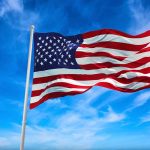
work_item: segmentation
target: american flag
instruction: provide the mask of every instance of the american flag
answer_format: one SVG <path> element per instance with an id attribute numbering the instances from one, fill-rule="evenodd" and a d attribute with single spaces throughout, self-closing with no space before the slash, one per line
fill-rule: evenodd
<path id="1" fill-rule="evenodd" d="M 150 38 L 150 31 L 135 36 L 124 33 L 119 31 L 108 29 L 103 29 L 73 36 L 64 36 L 58 33 L 34 33 L 34 71 L 33 78 L 32 93 L 30 105 L 30 108 L 34 108 L 43 102 L 49 99 L 60 97 L 68 95 L 73 95 L 85 92 L 89 89 L 94 86 L 101 86 L 120 91 L 125 92 L 134 92 L 146 88 L 150 87 L 150 44 L 149 46 Z"/>

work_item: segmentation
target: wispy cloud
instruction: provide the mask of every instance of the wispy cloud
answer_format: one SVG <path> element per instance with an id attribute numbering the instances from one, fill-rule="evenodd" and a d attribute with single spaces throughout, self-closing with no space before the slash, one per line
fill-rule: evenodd
<path id="1" fill-rule="evenodd" d="M 148 122 L 150 122 L 150 112 L 148 112 L 148 114 L 141 118 L 141 124 Z"/>
<path id="2" fill-rule="evenodd" d="M 0 4 L 0 17 L 2 17 L 8 13 L 13 11 L 19 13 L 17 12 L 21 13 L 23 10 L 23 1 L 21 0 L 4 0 L 6 1 L 1 1 Z"/>
<path id="3" fill-rule="evenodd" d="M 131 105 L 131 106 L 126 109 L 125 112 L 131 111 L 136 108 L 140 107 L 147 103 L 150 99 L 150 91 L 146 91 L 148 92 L 143 92 L 137 96 Z"/>
<path id="4" fill-rule="evenodd" d="M 150 10 L 145 8 L 147 7 L 144 4 L 143 6 L 143 1 L 141 0 L 128 0 L 128 3 L 129 9 L 131 12 L 131 16 L 133 20 L 132 23 L 131 28 L 130 26 L 129 31 L 132 33 L 139 34 L 143 32 L 145 32 L 145 31 L 150 29 L 150 20 L 149 15 L 150 17 Z"/>
<path id="5" fill-rule="evenodd" d="M 43 149 L 49 148 L 64 149 L 72 149 L 72 148 L 81 150 L 86 149 L 92 149 L 96 145 L 100 146 L 103 142 L 111 137 L 111 133 L 105 133 L 105 130 L 109 128 L 111 123 L 117 123 L 125 119 L 126 115 L 121 113 L 117 113 L 110 105 L 106 111 L 100 110 L 92 106 L 94 100 L 98 95 L 97 91 L 93 91 L 92 89 L 86 94 L 85 94 L 84 98 L 78 100 L 73 103 L 68 105 L 63 101 L 56 99 L 56 101 L 50 101 L 47 103 L 49 107 L 37 109 L 28 113 L 28 123 L 26 133 L 26 146 L 29 147 L 34 145 L 38 146 L 44 145 Z M 2 137 L 3 140 L 7 139 L 7 140 L 11 146 L 15 143 L 19 144 L 21 126 L 16 124 L 15 127 L 15 132 L 9 132 L 5 133 Z M 64 112 L 58 115 L 52 116 L 51 112 L 53 107 L 53 113 L 55 105 L 57 108 L 57 112 L 64 110 Z M 47 125 L 43 127 L 43 122 L 46 118 L 46 123 Z M 90 98 L 89 93 L 94 93 Z M 105 93 L 105 90 L 100 94 Z M 102 115 L 98 114 L 101 113 Z M 85 100 L 86 97 L 86 102 Z"/>
<path id="6" fill-rule="evenodd" d="M 112 123 L 110 122 L 114 123 L 112 122 L 118 122 L 126 118 L 126 115 L 122 113 L 118 113 L 114 112 L 112 108 L 110 107 L 108 107 L 108 112 L 104 113 L 105 115 L 105 117 L 101 119 L 102 122 L 107 123 Z"/>
<path id="7" fill-rule="evenodd" d="M 38 22 L 39 18 L 39 17 L 38 13 L 31 10 L 28 10 L 24 8 L 24 5 L 23 0 L 7 0 L 0 2 L 0 18 L 4 19 L 2 20 L 4 21 L 8 24 L 9 24 L 10 27 L 14 29 L 18 29 L 22 31 L 27 31 L 29 30 L 29 26 L 32 24 L 36 24 Z M 22 39 L 21 35 L 19 35 L 19 38 Z"/>

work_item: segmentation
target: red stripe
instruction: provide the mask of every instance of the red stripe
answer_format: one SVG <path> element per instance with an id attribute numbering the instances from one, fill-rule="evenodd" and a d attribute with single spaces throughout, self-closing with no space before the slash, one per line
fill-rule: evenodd
<path id="1" fill-rule="evenodd" d="M 111 34 L 123 36 L 129 38 L 142 38 L 148 36 L 150 36 L 150 31 L 147 31 L 141 34 L 135 35 L 126 34 L 126 33 L 120 31 L 109 29 L 103 29 L 101 30 L 93 31 L 82 34 L 82 36 L 84 39 L 93 37 L 98 35 L 107 34 Z"/>
<path id="2" fill-rule="evenodd" d="M 76 91 L 77 92 L 73 91 L 72 91 L 70 92 L 65 93 L 63 92 L 57 92 L 48 94 L 44 96 L 40 99 L 38 99 L 40 100 L 34 103 L 30 103 L 30 109 L 32 109 L 44 102 L 49 99 L 51 99 L 59 97 L 63 97 L 69 95 L 74 95 L 79 94 L 84 92 Z"/>
<path id="3" fill-rule="evenodd" d="M 116 59 L 121 61 L 125 59 L 126 57 L 112 55 L 112 54 L 105 52 L 97 52 L 93 53 L 87 52 L 82 52 L 76 51 L 75 56 L 77 58 L 90 57 L 94 57 L 94 56 L 98 57 L 96 56 L 104 57 L 108 57 Z"/>
<path id="4" fill-rule="evenodd" d="M 107 78 L 113 79 L 121 83 L 125 84 L 129 84 L 133 82 L 137 82 L 150 83 L 150 77 L 148 77 L 142 76 L 129 79 L 123 78 L 117 78 L 115 77 L 120 75 L 119 74 L 117 75 L 113 74 L 115 75 L 111 75 L 107 76 L 103 74 L 99 75 L 101 76 L 92 76 L 94 77 L 90 78 L 89 82 L 91 80 L 98 80 L 102 79 Z M 74 88 L 83 89 L 91 87 L 89 86 L 82 86 L 76 85 L 69 83 L 61 82 L 57 82 L 59 83 L 55 83 L 45 87 L 44 89 L 36 90 L 32 91 L 32 97 L 38 96 L 40 95 L 46 90 L 52 87 L 59 86 L 61 86 L 69 88 Z M 91 85 L 93 86 L 98 85 L 102 82 L 95 84 Z"/>
<path id="5" fill-rule="evenodd" d="M 87 48 L 93 48 L 98 47 L 109 48 L 119 50 L 135 51 L 139 51 L 143 48 L 147 46 L 149 44 L 136 45 L 124 43 L 121 43 L 108 41 L 106 42 L 101 42 L 90 44 L 81 44 L 80 47 Z"/>
<path id="6" fill-rule="evenodd" d="M 32 109 L 44 102 L 49 99 L 53 99 L 54 98 L 66 96 L 68 95 L 68 96 L 70 95 L 74 95 L 83 93 L 90 89 L 90 88 L 88 89 L 87 90 L 83 92 L 79 91 L 73 92 L 75 91 L 69 92 L 67 92 L 67 94 L 63 92 L 57 92 L 48 94 L 43 97 L 38 101 L 34 103 L 30 103 L 30 109 Z M 135 90 L 129 89 L 128 90 L 126 89 L 121 88 L 117 87 L 114 86 L 108 83 L 101 83 L 96 86 L 102 86 L 110 89 L 117 90 L 123 92 L 133 92 L 141 90 L 146 88 L 150 88 L 150 85 L 145 86 Z"/>
<path id="7" fill-rule="evenodd" d="M 136 89 L 128 89 L 117 87 L 109 83 L 103 82 L 100 83 L 96 85 L 98 86 L 102 86 L 110 89 L 117 90 L 123 92 L 129 92 L 130 93 L 138 91 L 143 89 L 148 88 L 150 87 L 150 84 L 140 88 Z"/>
<path id="8" fill-rule="evenodd" d="M 144 48 L 140 51 L 137 53 L 141 53 L 148 52 L 149 51 L 150 53 L 150 47 L 145 47 L 147 48 Z"/>
<path id="9" fill-rule="evenodd" d="M 135 68 L 136 71 L 136 68 L 144 65 L 149 62 L 150 62 L 150 58 L 145 57 L 145 58 L 140 59 L 134 62 L 129 63 L 125 64 L 117 64 L 109 62 L 100 63 L 90 64 L 80 65 L 81 68 L 86 70 L 90 70 L 104 68 L 120 67 Z"/>
<path id="10" fill-rule="evenodd" d="M 32 97 L 38 96 L 44 92 L 46 90 L 52 87 L 61 86 L 69 88 L 76 88 L 80 89 L 89 88 L 89 86 L 82 86 L 74 85 L 69 83 L 61 82 L 57 82 L 59 83 L 54 83 L 45 87 L 44 89 L 36 90 L 32 91 Z"/>
<path id="11" fill-rule="evenodd" d="M 136 72 L 143 73 L 147 74 L 145 73 L 150 73 L 150 67 L 148 68 L 147 68 L 139 70 L 123 70 L 119 72 L 114 74 L 114 73 L 109 75 L 103 74 L 102 73 L 89 75 L 83 74 L 71 74 L 67 75 L 67 74 L 56 75 L 44 77 L 36 78 L 33 79 L 33 84 L 47 83 L 48 82 L 58 79 L 63 79 L 63 78 L 76 80 L 79 81 L 92 80 L 96 79 L 95 80 L 102 78 L 106 78 L 106 77 L 108 78 L 110 76 L 115 76 L 116 78 L 122 74 L 124 73 L 131 72 Z"/>

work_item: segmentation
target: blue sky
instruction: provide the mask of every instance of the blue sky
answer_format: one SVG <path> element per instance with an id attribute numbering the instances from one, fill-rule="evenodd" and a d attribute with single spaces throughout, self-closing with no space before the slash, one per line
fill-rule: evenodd
<path id="1" fill-rule="evenodd" d="M 0 53 L 0 77 L 0 149 L 19 149 L 21 126 L 23 105 L 25 85 L 29 37 L 29 28 L 31 24 L 35 24 L 35 30 L 41 32 L 58 32 L 65 35 L 73 35 L 99 29 L 108 28 L 120 30 L 132 34 L 138 34 L 150 29 L 150 1 L 146 0 L 128 0 L 124 1 L 118 0 L 73 0 L 14 0 L 0 0 Z M 33 149 L 44 150 L 54 149 L 63 150 L 71 149 L 82 150 L 87 149 L 91 150 L 98 149 L 139 149 L 150 149 L 150 88 L 131 94 L 119 92 L 100 87 L 93 87 L 92 89 L 83 94 L 72 96 L 68 96 L 47 101 L 36 108 L 32 110 L 28 110 L 27 118 L 26 141 L 25 146 L 27 150 Z M 31 72 L 30 89 L 31 90 L 32 73 Z M 33 61 L 32 66 L 33 71 Z"/>

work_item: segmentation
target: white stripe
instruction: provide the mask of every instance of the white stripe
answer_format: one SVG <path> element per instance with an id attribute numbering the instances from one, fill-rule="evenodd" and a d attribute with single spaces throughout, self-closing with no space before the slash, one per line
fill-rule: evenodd
<path id="1" fill-rule="evenodd" d="M 106 43 L 106 41 L 125 43 L 129 44 L 138 45 L 146 44 L 150 42 L 150 36 L 145 37 L 141 38 L 128 38 L 123 36 L 110 34 L 104 34 L 102 35 L 98 35 L 90 38 L 84 39 L 83 44 L 89 44 L 101 42 L 105 41 Z"/>
<path id="2" fill-rule="evenodd" d="M 101 63 L 110 62 L 116 64 L 127 64 L 133 62 L 134 62 L 141 59 L 146 57 L 150 57 L 150 52 L 146 52 L 142 53 L 135 54 L 132 56 L 128 57 L 121 61 L 113 58 L 102 56 L 92 57 L 88 57 L 76 58 L 77 63 L 81 65 L 88 64 L 92 64 Z"/>
<path id="3" fill-rule="evenodd" d="M 130 90 L 130 85 L 134 84 L 138 84 L 138 82 L 135 82 L 128 84 L 121 83 L 117 81 L 114 79 L 108 78 L 96 80 L 95 80 L 79 81 L 71 79 L 70 79 L 60 78 L 62 79 L 57 79 L 50 82 L 37 84 L 33 84 L 32 89 L 32 91 L 37 90 L 45 89 L 48 85 L 49 86 L 54 83 L 64 82 L 65 83 L 69 83 L 73 85 L 82 86 L 93 86 L 100 82 L 107 82 L 113 84 L 115 86 L 126 88 L 129 88 Z M 140 82 L 143 84 L 146 84 L 144 83 Z M 74 88 L 69 88 L 72 89 Z"/>
<path id="4" fill-rule="evenodd" d="M 46 83 L 34 84 L 32 86 L 32 91 L 37 90 L 43 89 L 47 87 L 48 86 L 49 86 L 54 83 L 64 82 L 65 83 L 69 83 L 73 85 L 86 86 L 92 86 L 100 81 L 101 80 L 97 81 L 99 80 L 95 80 L 81 81 L 82 80 L 79 81 L 71 79 L 63 78 L 59 78 L 61 79 L 57 79 Z"/>
<path id="5" fill-rule="evenodd" d="M 96 48 L 86 48 L 80 47 L 75 51 L 79 52 L 77 51 L 84 52 L 91 52 L 89 53 L 103 52 L 109 53 L 116 56 L 120 56 L 124 57 L 132 55 L 132 56 L 137 52 L 135 51 L 120 50 L 118 49 L 104 48 L 100 48 L 102 47 Z"/>
<path id="6" fill-rule="evenodd" d="M 124 62 L 120 61 L 117 60 L 109 57 L 101 57 L 97 56 L 99 57 L 90 57 L 76 58 L 77 63 L 81 65 L 92 64 L 101 63 L 110 62 L 116 64 L 124 64 Z"/>
<path id="7" fill-rule="evenodd" d="M 132 56 L 128 57 L 123 60 L 124 61 L 128 63 L 129 62 L 133 62 L 139 60 L 143 58 L 150 57 L 150 52 L 142 52 L 144 53 L 139 53 L 135 54 Z M 150 58 L 149 59 L 150 61 Z"/>
<path id="8" fill-rule="evenodd" d="M 123 70 L 132 70 L 132 68 L 122 67 L 114 67 L 110 68 L 106 68 L 108 69 L 104 68 L 91 70 L 77 69 L 68 69 L 66 68 L 54 69 L 42 71 L 34 72 L 34 78 L 37 78 L 50 76 L 64 74 L 84 74 L 88 75 L 93 74 L 97 74 L 101 73 L 108 74 L 116 73 Z M 148 63 L 136 68 L 134 68 L 134 70 L 138 70 L 137 71 L 145 68 L 150 67 L 150 62 Z"/>
<path id="9" fill-rule="evenodd" d="M 31 98 L 31 103 L 33 103 L 37 101 L 43 97 L 44 96 L 50 93 L 61 92 L 65 92 L 78 91 L 82 91 L 82 92 L 86 90 L 87 89 L 83 89 L 79 88 L 81 89 L 77 88 L 69 88 L 58 86 L 54 87 L 52 87 L 44 91 L 40 96 L 32 97 Z"/>
<path id="10" fill-rule="evenodd" d="M 135 72 L 129 72 L 121 74 L 118 78 L 125 78 L 129 79 L 142 76 L 143 77 L 150 77 L 150 73 L 144 74 L 145 73 Z M 149 72 L 150 72 L 150 71 L 149 70 Z"/>
<path id="11" fill-rule="evenodd" d="M 108 78 L 106 79 L 102 79 L 98 81 L 97 80 L 97 84 L 99 82 L 104 82 L 109 83 L 117 87 L 128 89 L 133 89 L 135 90 L 145 86 L 149 85 L 149 83 L 135 82 L 134 82 L 130 84 L 123 84 L 113 79 Z M 38 101 L 44 96 L 47 94 L 55 92 L 63 92 L 76 91 L 80 91 L 84 92 L 86 89 L 73 88 L 59 87 L 53 87 L 51 88 L 50 88 L 44 91 L 40 96 L 32 97 L 31 99 L 31 103 L 34 103 Z M 88 82 L 87 83 L 89 86 Z M 94 82 L 93 83 L 94 85 Z"/>

